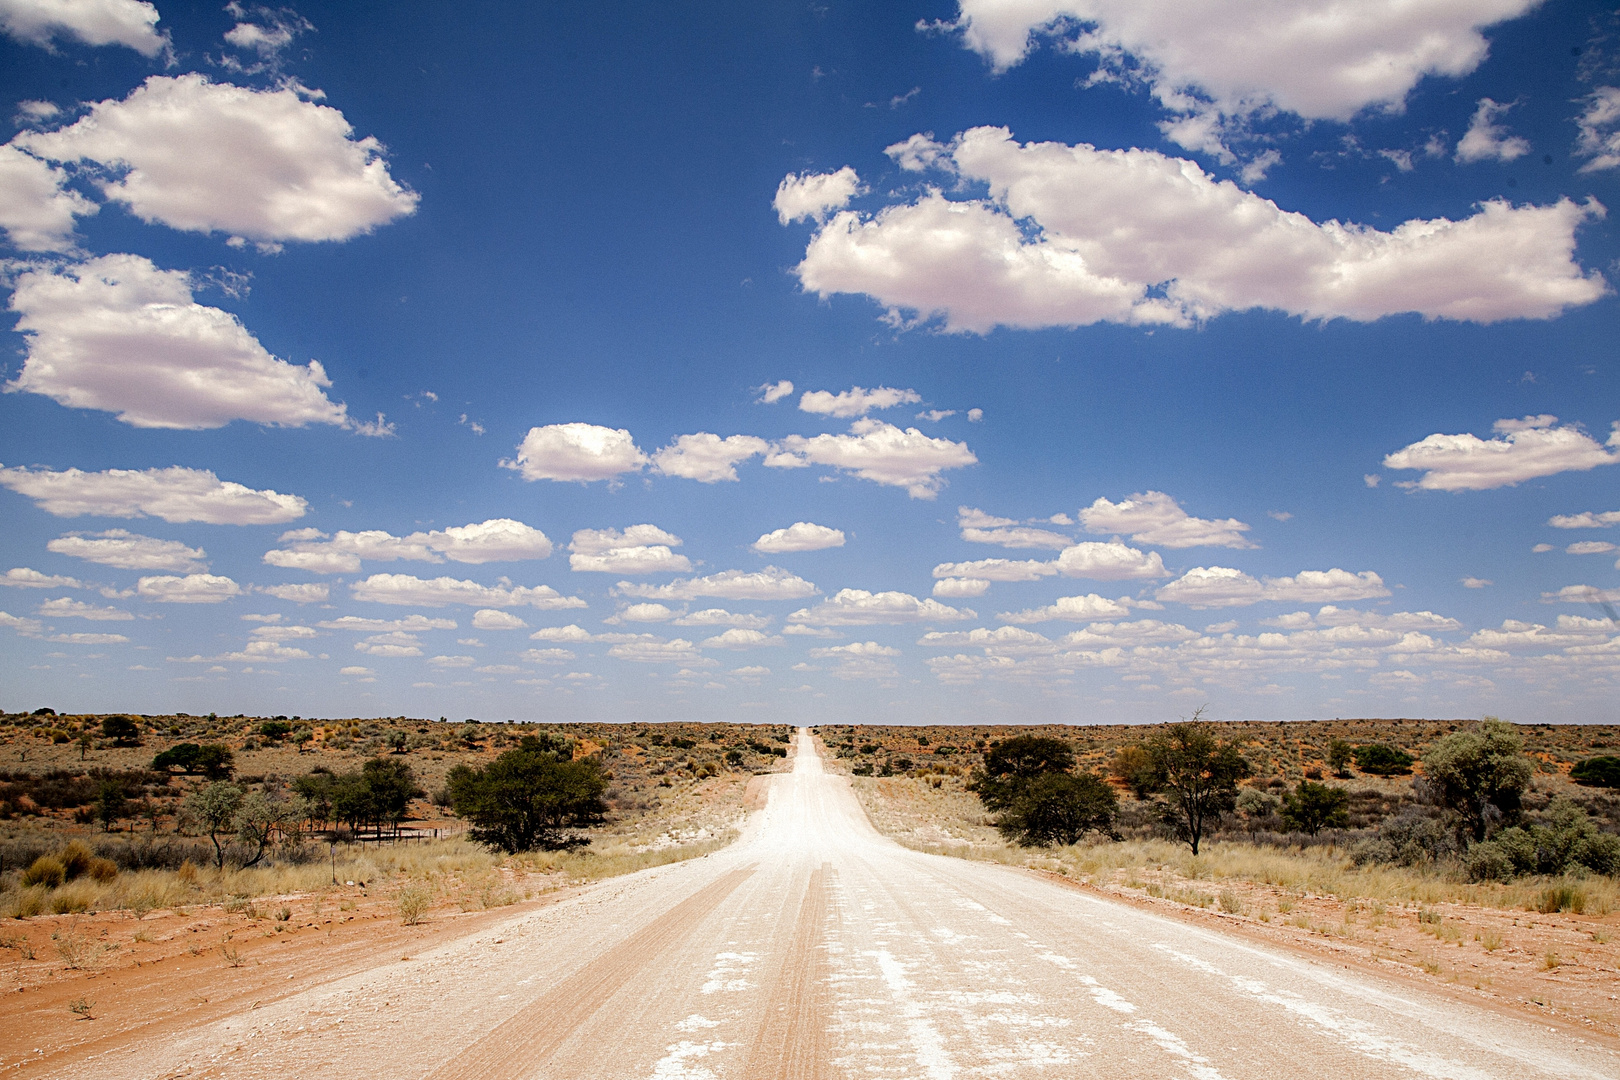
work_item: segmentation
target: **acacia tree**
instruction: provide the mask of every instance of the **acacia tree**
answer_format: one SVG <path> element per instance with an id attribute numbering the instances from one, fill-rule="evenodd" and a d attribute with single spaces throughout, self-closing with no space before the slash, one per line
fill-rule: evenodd
<path id="1" fill-rule="evenodd" d="M 1019 736 L 1000 743 L 985 751 L 983 767 L 974 773 L 969 787 L 979 795 L 986 808 L 998 812 L 996 827 L 1007 837 L 1026 847 L 1076 843 L 1090 830 L 1112 835 L 1118 799 L 1108 783 L 1089 773 L 1071 773 L 1076 760 L 1072 748 L 1061 739 L 1039 736 Z"/>
<path id="2" fill-rule="evenodd" d="M 1023 846 L 1069 845 L 1079 842 L 1086 833 L 1094 831 L 1116 838 L 1114 823 L 1117 810 L 1117 794 L 1107 782 L 1090 773 L 1049 772 L 1027 783 L 998 818 L 995 824 L 1001 833 Z"/>
<path id="3" fill-rule="evenodd" d="M 1238 782 L 1251 775 L 1251 768 L 1233 743 L 1216 739 L 1202 718 L 1202 707 L 1188 720 L 1171 725 L 1144 744 L 1154 763 L 1156 786 L 1167 797 L 1166 817 L 1183 841 L 1189 843 L 1193 854 L 1197 855 L 1205 830 L 1235 806 Z"/>
<path id="4" fill-rule="evenodd" d="M 188 794 L 183 803 L 184 812 L 201 828 L 206 831 L 216 850 L 216 868 L 223 868 L 224 846 L 220 838 L 234 831 L 237 812 L 243 803 L 244 789 L 225 781 L 215 781 Z"/>
<path id="5" fill-rule="evenodd" d="M 1023 735 L 1000 742 L 985 752 L 983 768 L 975 771 L 968 786 L 978 794 L 987 809 L 1000 811 L 1007 808 L 1031 781 L 1046 774 L 1067 773 L 1075 764 L 1073 749 L 1063 740 L 1050 737 Z"/>
<path id="6" fill-rule="evenodd" d="M 551 741 L 525 735 L 517 748 L 503 753 L 487 767 L 475 769 L 465 765 L 455 766 L 446 778 L 453 812 L 472 823 L 471 836 L 479 842 L 512 853 L 536 849 L 561 850 L 589 844 L 589 840 L 567 830 L 602 821 L 608 807 L 601 798 L 609 782 L 597 756 L 570 761 L 567 750 L 553 749 Z"/>

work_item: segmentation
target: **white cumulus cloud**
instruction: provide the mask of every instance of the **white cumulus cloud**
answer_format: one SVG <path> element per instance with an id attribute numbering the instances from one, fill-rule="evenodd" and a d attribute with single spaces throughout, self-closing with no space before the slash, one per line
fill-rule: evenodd
<path id="1" fill-rule="evenodd" d="M 0 146 L 0 229 L 4 229 L 12 245 L 24 251 L 54 252 L 72 249 L 75 217 L 95 214 L 99 207 L 87 198 L 62 186 L 66 178 L 66 173 L 8 144 Z"/>
<path id="2" fill-rule="evenodd" d="M 16 616 L 4 611 L 0 611 L 0 626 L 7 627 L 20 634 L 31 636 L 41 634 L 44 625 L 38 620 Z"/>
<path id="3" fill-rule="evenodd" d="M 66 38 L 93 46 L 120 45 L 128 47 L 150 58 L 156 58 L 169 47 L 168 37 L 155 29 L 160 16 L 156 7 L 145 0 L 0 0 L 0 30 L 18 41 L 51 50 L 53 39 Z"/>
<path id="4" fill-rule="evenodd" d="M 759 571 L 729 570 L 702 577 L 677 580 L 664 585 L 640 585 L 626 581 L 617 583 L 616 590 L 621 595 L 645 599 L 681 601 L 709 597 L 725 600 L 766 600 L 801 599 L 820 592 L 815 585 L 789 571 L 771 565 Z"/>
<path id="5" fill-rule="evenodd" d="M 780 183 L 773 201 L 773 207 L 777 212 L 781 224 L 785 225 L 800 219 L 822 220 L 829 211 L 842 208 L 862 190 L 858 175 L 852 167 L 846 166 L 834 172 L 822 174 L 788 174 Z"/>
<path id="6" fill-rule="evenodd" d="M 738 480 L 735 466 L 768 451 L 770 446 L 765 440 L 754 436 L 738 435 L 722 438 L 710 432 L 678 436 L 672 444 L 661 449 L 652 456 L 653 467 L 661 474 L 709 483 Z"/>
<path id="7" fill-rule="evenodd" d="M 203 573 L 195 573 L 182 576 L 146 576 L 138 580 L 136 592 L 141 598 L 157 602 L 194 604 L 223 602 L 242 594 L 242 588 L 229 577 Z"/>
<path id="8" fill-rule="evenodd" d="M 963 506 L 958 508 L 958 523 L 962 540 L 978 543 L 993 544 L 1016 549 L 1047 548 L 1060 550 L 1072 544 L 1073 540 L 1069 536 L 1044 529 L 1021 525 L 1011 519 L 995 517 L 975 508 Z"/>
<path id="9" fill-rule="evenodd" d="M 456 579 L 446 576 L 433 579 L 423 579 L 403 574 L 375 574 L 349 586 L 355 600 L 388 604 L 442 607 L 451 604 L 462 604 L 478 607 L 501 608 L 527 606 L 542 610 L 582 608 L 588 605 L 580 598 L 563 596 L 549 586 L 522 587 L 518 586 L 485 586 L 469 580 Z"/>
<path id="10" fill-rule="evenodd" d="M 1263 601 L 1306 603 L 1340 602 L 1388 596 L 1390 592 L 1379 575 L 1371 571 L 1355 573 L 1336 568 L 1325 571 L 1302 571 L 1291 577 L 1257 579 L 1236 569 L 1223 567 L 1196 567 L 1156 591 L 1157 600 L 1184 604 L 1197 610 L 1248 605 Z"/>
<path id="11" fill-rule="evenodd" d="M 1170 576 L 1157 552 L 1145 552 L 1116 541 L 1104 542 L 1083 542 L 1070 546 L 1060 553 L 1055 563 L 1058 572 L 1064 576 L 1103 580 L 1149 579 Z"/>
<path id="12" fill-rule="evenodd" d="M 701 648 L 743 649 L 779 645 L 784 641 L 781 637 L 768 635 L 758 630 L 736 627 L 732 627 L 715 636 L 705 639 L 701 644 Z"/>
<path id="13" fill-rule="evenodd" d="M 931 590 L 933 597 L 945 599 L 963 599 L 984 596 L 988 591 L 992 583 L 988 579 L 965 577 L 946 577 L 935 582 Z"/>
<path id="14" fill-rule="evenodd" d="M 47 640 L 55 643 L 85 645 L 102 645 L 127 643 L 130 639 L 122 634 L 78 632 L 74 633 L 62 633 L 51 635 Z"/>
<path id="15" fill-rule="evenodd" d="M 362 560 L 379 561 L 405 560 L 441 563 L 447 560 L 471 564 L 546 558 L 551 554 L 552 544 L 542 531 L 512 519 L 491 519 L 481 523 L 397 536 L 384 530 L 340 531 L 330 536 L 312 528 L 284 533 L 280 541 L 287 546 L 266 552 L 262 561 L 273 566 L 323 573 L 359 573 Z"/>
<path id="16" fill-rule="evenodd" d="M 615 644 L 608 651 L 609 656 L 623 660 L 645 663 L 680 663 L 692 667 L 718 666 L 718 662 L 703 656 L 692 642 L 685 639 L 678 638 L 668 641 L 640 641 Z"/>
<path id="17" fill-rule="evenodd" d="M 512 613 L 495 609 L 487 608 L 476 611 L 472 619 L 472 626 L 478 629 L 489 630 L 512 630 L 526 628 L 528 624 Z"/>
<path id="18" fill-rule="evenodd" d="M 570 547 L 570 566 L 575 572 L 601 572 L 637 575 L 665 572 L 683 572 L 693 569 L 687 557 L 672 552 L 672 547 L 681 545 L 682 539 L 650 524 L 628 526 L 623 532 L 612 528 L 600 530 L 585 529 L 574 532 Z"/>
<path id="19" fill-rule="evenodd" d="M 1577 151 L 1588 159 L 1581 168 L 1581 172 L 1596 171 L 1620 167 L 1620 88 L 1606 86 L 1597 88 L 1587 100 L 1587 107 L 1577 121 L 1579 132 Z"/>
<path id="20" fill-rule="evenodd" d="M 1115 504 L 1102 496 L 1078 512 L 1080 520 L 1088 532 L 1096 534 L 1129 534 L 1133 541 L 1176 549 L 1198 546 L 1215 546 L 1243 549 L 1256 547 L 1241 534 L 1251 529 L 1248 525 L 1235 519 L 1211 520 L 1189 516 L 1173 497 L 1161 492 L 1135 493 Z"/>
<path id="21" fill-rule="evenodd" d="M 1024 328 L 1088 325 L 1099 322 L 1185 325 L 1230 312 L 1264 308 L 1314 320 L 1343 318 L 1365 322 L 1400 313 L 1483 323 L 1520 318 L 1547 318 L 1597 299 L 1609 290 L 1600 273 L 1584 271 L 1574 258 L 1575 230 L 1605 212 L 1596 202 L 1524 206 L 1489 200 L 1467 219 L 1409 220 L 1386 232 L 1367 226 L 1313 220 L 1204 172 L 1196 163 L 1143 149 L 1101 150 L 1087 144 L 1017 143 L 1005 128 L 980 127 L 964 132 L 943 153 L 963 179 L 987 184 L 988 198 L 951 200 L 935 189 L 869 216 L 840 211 L 815 233 L 796 271 L 804 288 L 824 298 L 840 293 L 866 294 L 890 310 L 891 320 L 941 318 L 949 331 L 985 333 L 997 326 Z"/>
<path id="22" fill-rule="evenodd" d="M 527 480 L 577 481 L 584 483 L 599 480 L 612 480 L 623 473 L 639 471 L 650 461 L 637 446 L 627 430 L 576 422 L 531 428 L 519 446 L 515 460 L 501 462 L 501 466 L 517 470 Z"/>
<path id="23" fill-rule="evenodd" d="M 791 395 L 794 390 L 794 383 L 789 380 L 781 380 L 773 384 L 769 383 L 755 388 L 760 394 L 755 402 L 765 404 L 773 404 Z"/>
<path id="24" fill-rule="evenodd" d="M 683 626 L 732 626 L 745 629 L 762 630 L 771 624 L 770 618 L 753 614 L 732 612 L 718 608 L 709 608 L 690 613 L 674 620 L 674 625 Z"/>
<path id="25" fill-rule="evenodd" d="M 846 534 L 840 530 L 808 522 L 800 521 L 790 526 L 763 534 L 751 546 L 754 551 L 769 554 L 806 552 L 845 546 Z"/>
<path id="26" fill-rule="evenodd" d="M 914 390 L 879 387 L 870 390 L 857 386 L 837 394 L 827 391 L 809 391 L 801 396 L 799 407 L 804 412 L 847 419 L 862 416 L 875 409 L 888 409 L 898 405 L 921 402 L 921 397 Z"/>
<path id="27" fill-rule="evenodd" d="M 404 618 L 391 620 L 369 618 L 349 615 L 317 623 L 320 628 L 369 633 L 417 633 L 433 630 L 455 630 L 459 624 L 453 619 L 413 614 Z"/>
<path id="28" fill-rule="evenodd" d="M 891 624 L 937 621 L 957 621 L 977 617 L 972 610 L 954 608 L 932 599 L 920 599 L 904 592 L 894 591 L 873 592 L 846 588 L 814 607 L 797 610 L 788 616 L 788 622 L 822 627 Z"/>
<path id="29" fill-rule="evenodd" d="M 414 211 L 419 197 L 390 176 L 381 144 L 372 136 L 358 140 L 340 110 L 316 103 L 322 95 L 292 82 L 265 91 L 214 82 L 197 73 L 152 77 L 124 99 L 98 102 L 75 124 L 52 132 L 25 132 L 13 142 L 48 161 L 91 161 L 104 169 L 99 185 L 106 198 L 125 204 L 140 219 L 187 231 L 220 232 L 270 245 L 285 241 L 347 240 Z"/>
<path id="30" fill-rule="evenodd" d="M 1472 163 L 1487 160 L 1510 162 L 1530 152 L 1530 144 L 1525 138 L 1508 135 L 1506 129 L 1495 121 L 1513 107 L 1513 103 L 1501 104 L 1487 97 L 1480 99 L 1467 131 L 1457 146 L 1455 158 L 1458 163 Z"/>
<path id="31" fill-rule="evenodd" d="M 174 466 L 162 469 L 86 471 L 70 469 L 60 471 L 0 466 L 0 484 L 34 500 L 40 508 L 58 517 L 89 515 L 125 518 L 152 516 L 172 523 L 191 522 L 244 525 L 276 524 L 302 517 L 308 508 L 303 498 L 266 489 L 259 491 L 234 482 L 222 481 L 211 471 Z"/>
<path id="32" fill-rule="evenodd" d="M 1021 582 L 1038 580 L 1043 577 L 1056 575 L 1058 571 L 1057 563 L 1034 560 L 1011 560 L 999 558 L 981 560 L 938 564 L 933 568 L 932 576 L 939 579 L 979 579 L 996 582 Z"/>
<path id="33" fill-rule="evenodd" d="M 1562 529 L 1601 528 L 1620 525 L 1620 511 L 1610 511 L 1608 512 L 1584 512 L 1573 515 L 1558 515 L 1549 519 L 1547 524 L 1552 527 Z"/>
<path id="34" fill-rule="evenodd" d="M 822 434 L 811 437 L 789 435 L 764 460 L 769 467 L 792 468 L 814 465 L 830 466 L 880 484 L 905 488 L 912 498 L 934 499 L 944 482 L 939 474 L 945 470 L 975 464 L 978 460 L 966 444 L 927 436 L 915 428 L 902 429 L 872 418 L 864 418 L 853 423 L 849 435 Z"/>
<path id="35" fill-rule="evenodd" d="M 69 598 L 58 598 L 44 602 L 36 613 L 49 618 L 76 617 L 94 621 L 131 621 L 136 617 L 129 612 L 110 606 L 102 607 Z"/>
<path id="36" fill-rule="evenodd" d="M 971 631 L 929 632 L 918 640 L 917 644 L 932 647 L 982 647 L 988 652 L 1010 654 L 1052 651 L 1052 642 L 1041 634 L 1009 626 L 994 629 L 978 628 Z"/>
<path id="37" fill-rule="evenodd" d="M 1401 486 L 1444 491 L 1489 490 L 1567 471 L 1586 471 L 1599 466 L 1620 462 L 1620 424 L 1607 442 L 1611 452 L 1576 425 L 1557 426 L 1555 416 L 1539 415 L 1517 420 L 1498 420 L 1494 426 L 1497 437 L 1486 440 L 1469 433 L 1453 435 L 1435 433 L 1384 457 L 1386 469 L 1423 470 L 1425 475 Z"/>
<path id="38" fill-rule="evenodd" d="M 286 601 L 300 604 L 309 603 L 325 603 L 329 597 L 329 587 L 325 584 L 315 584 L 286 584 L 263 586 L 255 586 L 255 591 Z"/>
<path id="39" fill-rule="evenodd" d="M 195 303 L 187 273 L 161 270 L 141 255 L 114 254 L 59 269 L 39 268 L 19 275 L 10 303 L 27 344 L 24 367 L 6 389 L 42 394 L 65 406 L 114 412 L 121 421 L 143 428 L 210 429 L 238 419 L 297 428 L 312 423 L 351 424 L 344 406 L 328 400 L 324 392 L 331 384 L 318 360 L 301 367 L 272 356 L 232 313 Z"/>
<path id="40" fill-rule="evenodd" d="M 1026 624 L 1053 621 L 1089 622 L 1094 620 L 1124 617 L 1128 615 L 1133 604 L 1124 600 L 1112 600 L 1093 593 L 1077 596 L 1059 597 L 1051 604 L 1044 607 L 1013 612 L 1000 612 L 996 617 L 999 621 L 1015 624 Z"/>
<path id="41" fill-rule="evenodd" d="M 9 569 L 4 575 L 0 575 L 0 585 L 24 588 L 84 588 L 84 584 L 77 579 L 68 576 L 50 575 L 25 567 Z"/>
<path id="42" fill-rule="evenodd" d="M 1002 71 L 1021 62 L 1041 36 L 1057 36 L 1066 51 L 1099 57 L 1101 77 L 1147 84 L 1173 118 L 1160 126 L 1168 137 L 1186 147 L 1228 156 L 1220 140 L 1229 128 L 1241 129 L 1250 116 L 1277 108 L 1310 120 L 1348 120 L 1366 108 L 1397 110 L 1424 76 L 1460 77 L 1475 70 L 1489 51 L 1481 29 L 1529 11 L 1538 0 L 1487 0 L 1463 5 L 1449 0 L 1292 0 L 1233 5 L 1215 0 L 961 0 L 956 26 L 966 44 Z"/>
<path id="43" fill-rule="evenodd" d="M 204 569 L 205 551 L 199 548 L 191 548 L 178 541 L 158 539 L 117 529 L 97 533 L 65 535 L 47 542 L 47 549 L 53 552 L 123 569 L 164 570 L 188 572 Z"/>

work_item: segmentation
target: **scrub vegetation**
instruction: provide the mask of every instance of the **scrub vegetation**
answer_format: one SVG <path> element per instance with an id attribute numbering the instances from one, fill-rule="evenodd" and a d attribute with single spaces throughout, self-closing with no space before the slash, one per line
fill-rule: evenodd
<path id="1" fill-rule="evenodd" d="M 732 836 L 748 782 L 755 774 L 783 767 L 792 729 L 781 726 L 572 724 L 492 724 L 391 718 L 337 720 L 279 716 L 64 716 L 43 710 L 0 716 L 0 918 L 122 910 L 136 912 L 306 894 L 354 883 L 384 884 L 401 897 L 401 917 L 417 923 L 436 905 L 465 907 L 469 888 L 481 906 L 518 899 L 567 883 L 623 873 L 713 850 Z"/>

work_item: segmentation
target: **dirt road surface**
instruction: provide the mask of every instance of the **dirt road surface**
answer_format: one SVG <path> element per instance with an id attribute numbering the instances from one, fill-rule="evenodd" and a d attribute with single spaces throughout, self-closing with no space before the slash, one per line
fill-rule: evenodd
<path id="1" fill-rule="evenodd" d="M 601 883 L 405 960 L 389 955 L 373 968 L 177 1034 L 134 1035 L 51 1071 L 58 1078 L 406 1078 L 442 1080 L 741 1078 L 1187 1077 L 1192 1080 L 1392 1078 L 1620 1077 L 1620 1054 L 1593 1041 L 1285 951 L 1273 950 L 1082 892 L 1025 871 L 910 852 L 873 832 L 843 778 L 825 772 L 809 733 L 800 730 L 793 772 L 772 777 L 769 799 L 734 846 L 707 857 Z"/>

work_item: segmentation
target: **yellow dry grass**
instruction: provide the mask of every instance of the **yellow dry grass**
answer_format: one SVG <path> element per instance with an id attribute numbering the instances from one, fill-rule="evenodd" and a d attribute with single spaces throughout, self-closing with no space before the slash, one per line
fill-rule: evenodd
<path id="1" fill-rule="evenodd" d="M 1385 865 L 1356 866 L 1345 852 L 1331 847 L 1284 848 L 1225 841 L 1204 843 L 1196 857 L 1186 845 L 1160 840 L 1089 843 L 1046 849 L 1024 849 L 1006 842 L 993 830 L 974 796 L 958 788 L 935 788 L 920 781 L 903 778 L 876 780 L 856 778 L 855 789 L 876 828 L 907 846 L 930 852 L 1041 869 L 1101 885 L 1146 876 L 1216 884 L 1232 881 L 1268 886 L 1290 893 L 1386 903 L 1426 905 L 1451 903 L 1520 910 L 1544 910 L 1553 902 L 1560 908 L 1601 916 L 1620 908 L 1620 885 L 1611 877 L 1525 878 L 1510 882 L 1468 882 L 1458 866 L 1409 867 Z"/>

